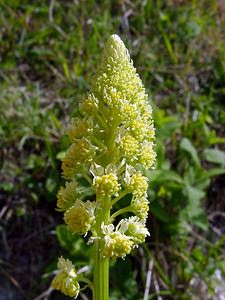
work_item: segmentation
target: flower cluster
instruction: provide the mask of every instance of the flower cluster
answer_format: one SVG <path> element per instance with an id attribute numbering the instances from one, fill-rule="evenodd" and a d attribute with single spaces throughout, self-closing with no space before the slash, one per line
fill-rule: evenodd
<path id="1" fill-rule="evenodd" d="M 81 168 L 87 166 L 88 162 L 92 161 L 94 154 L 94 147 L 89 143 L 87 139 L 83 138 L 78 140 L 77 140 L 73 143 L 72 144 L 67 151 L 62 164 L 63 174 L 66 179 L 69 179 L 74 177 Z"/>
<path id="2" fill-rule="evenodd" d="M 91 236 L 89 241 L 100 241 L 97 245 L 101 245 L 98 254 L 105 258 L 113 258 L 124 257 L 145 240 L 149 233 L 146 227 L 146 222 L 148 211 L 148 201 L 147 196 L 148 180 L 144 175 L 144 169 L 153 168 L 156 156 L 154 149 L 155 132 L 152 117 L 152 112 L 145 89 L 125 46 L 120 38 L 116 35 L 112 35 L 106 43 L 102 61 L 99 71 L 94 81 L 92 93 L 85 97 L 79 106 L 79 113 L 71 122 L 67 130 L 68 139 L 70 144 L 62 163 L 63 176 L 67 181 L 65 187 L 61 187 L 57 196 L 57 208 L 64 213 L 64 220 L 69 229 L 75 234 L 86 235 L 89 230 Z M 70 264 L 61 258 L 59 265 L 67 265 L 67 268 L 63 267 L 52 283 L 53 287 L 62 291 L 67 295 L 72 295 L 76 297 L 79 286 Z M 90 185 L 90 190 L 97 196 L 85 201 L 79 193 L 82 176 Z M 119 203 L 127 194 L 131 195 L 126 199 L 131 199 L 129 205 L 115 211 L 115 204 L 120 207 Z M 120 218 L 119 224 L 113 224 L 124 211 L 133 214 L 128 218 Z"/>
<path id="3" fill-rule="evenodd" d="M 77 200 L 74 206 L 73 206 L 65 212 L 64 217 L 65 222 L 68 226 L 68 227 L 72 232 L 80 235 L 84 235 L 89 231 L 94 220 L 94 216 L 95 204 L 96 203 L 88 201 L 84 202 L 80 200 Z"/>
<path id="4" fill-rule="evenodd" d="M 144 166 L 149 169 L 154 163 L 155 159 L 155 153 L 153 149 L 154 137 L 154 128 L 152 122 L 152 111 L 150 106 L 147 101 L 148 97 L 140 78 L 136 71 L 130 58 L 128 52 L 120 38 L 116 35 L 112 35 L 106 43 L 103 59 L 103 63 L 94 85 L 94 95 L 99 109 L 103 112 L 102 117 L 108 126 L 115 129 L 114 136 L 114 143 L 113 147 L 120 149 L 119 155 L 125 158 L 128 163 L 134 166 L 138 164 L 143 164 L 144 159 L 148 159 Z"/>
<path id="5" fill-rule="evenodd" d="M 129 181 L 128 186 L 129 189 L 134 196 L 138 196 L 141 197 L 146 194 L 148 187 L 148 182 L 147 184 L 148 179 L 145 177 L 139 172 L 137 172 L 132 175 Z"/>
<path id="6" fill-rule="evenodd" d="M 119 189 L 119 186 L 116 175 L 112 173 L 107 174 L 102 176 L 96 176 L 94 179 L 94 186 L 96 193 L 102 196 L 109 196 L 116 195 Z"/>
<path id="7" fill-rule="evenodd" d="M 70 181 L 72 182 L 66 182 L 66 186 L 64 187 L 60 187 L 60 188 L 57 195 L 57 206 L 60 211 L 65 211 L 75 204 L 75 200 L 76 201 L 78 196 L 76 191 L 77 185 L 75 181 Z"/>
<path id="8" fill-rule="evenodd" d="M 124 258 L 126 255 L 130 253 L 133 244 L 129 237 L 125 235 L 118 231 L 114 232 L 110 233 L 112 234 L 107 234 L 104 239 L 104 247 L 101 252 L 101 255 L 103 255 L 103 257 L 107 257 L 114 258 L 120 257 Z"/>
<path id="9" fill-rule="evenodd" d="M 139 144 L 137 140 L 131 135 L 128 133 L 123 136 L 123 137 L 119 139 L 118 145 L 121 150 L 121 152 L 128 160 L 130 162 L 135 161 L 133 160 L 137 159 L 136 155 L 138 154 L 139 150 Z"/>
<path id="10" fill-rule="evenodd" d="M 141 219 L 146 219 L 148 214 L 149 208 L 148 204 L 148 200 L 147 197 L 143 197 L 137 198 L 134 197 L 131 202 L 132 211 L 135 215 Z"/>
<path id="11" fill-rule="evenodd" d="M 122 219 L 118 224 L 114 230 L 114 224 L 106 225 L 102 224 L 102 230 L 105 235 L 104 238 L 104 246 L 102 250 L 102 256 L 107 257 L 115 258 L 120 257 L 124 258 L 128 254 L 129 254 L 132 249 L 133 248 L 138 246 L 138 244 L 143 243 L 145 239 L 149 234 L 144 221 L 139 219 L 139 218 L 135 216 L 128 219 Z"/>
<path id="12" fill-rule="evenodd" d="M 141 220 L 136 216 L 133 217 L 128 218 L 130 219 L 123 219 L 118 225 L 120 231 L 125 232 L 123 233 L 130 237 L 135 247 L 137 247 L 137 245 L 143 243 L 145 240 L 146 236 L 150 235 L 145 225 L 145 220 Z"/>
<path id="13" fill-rule="evenodd" d="M 79 284 L 77 280 L 77 276 L 76 271 L 71 261 L 62 257 L 60 257 L 58 261 L 57 268 L 58 266 L 58 273 L 54 278 L 52 282 L 52 287 L 55 289 L 60 291 L 67 296 L 68 296 L 72 297 L 76 299 L 79 293 L 80 288 Z"/>
<path id="14" fill-rule="evenodd" d="M 78 139 L 88 136 L 88 133 L 90 133 L 92 129 L 91 122 L 92 121 L 85 119 L 87 118 L 75 118 L 77 119 L 72 119 L 72 121 L 70 125 L 67 130 L 67 134 L 71 143 L 75 142 L 77 138 Z"/>

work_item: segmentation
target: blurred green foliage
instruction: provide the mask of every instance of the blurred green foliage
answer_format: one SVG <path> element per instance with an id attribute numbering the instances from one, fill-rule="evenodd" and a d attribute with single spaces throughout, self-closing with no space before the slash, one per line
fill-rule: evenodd
<path id="1" fill-rule="evenodd" d="M 39 1 L 1 0 L 0 5 L 0 78 L 1 82 L 0 103 L 0 180 L 1 220 L 0 227 L 2 238 L 6 239 L 1 255 L 1 267 L 8 261 L 20 267 L 24 264 L 23 260 L 5 254 L 16 234 L 11 224 L 21 223 L 20 240 L 25 227 L 33 217 L 32 212 L 36 211 L 54 216 L 54 222 L 47 219 L 39 226 L 52 228 L 63 221 L 54 209 L 56 192 L 60 185 L 60 163 L 67 141 L 63 132 L 70 118 L 76 110 L 77 103 L 89 89 L 91 80 L 98 66 L 103 45 L 108 36 L 113 33 L 119 34 L 131 52 L 131 56 L 149 92 L 154 111 L 157 139 L 156 147 L 158 156 L 156 168 L 145 172 L 150 181 L 149 195 L 150 209 L 149 228 L 151 235 L 146 244 L 125 261 L 111 262 L 111 300 L 122 299 L 144 299 L 159 299 L 160 294 L 165 299 L 212 299 L 216 294 L 220 283 L 216 271 L 225 276 L 225 255 L 224 251 L 225 229 L 224 180 L 225 166 L 224 109 L 225 87 L 225 41 L 224 37 L 225 15 L 225 6 L 222 1 L 149 0 L 143 1 Z M 26 290 L 27 294 L 20 291 L 22 299 L 32 299 L 48 287 L 59 255 L 64 254 L 75 261 L 77 266 L 84 267 L 91 259 L 91 251 L 82 239 L 72 236 L 63 225 L 58 225 L 55 232 L 47 231 L 45 239 L 50 238 L 56 249 L 49 248 L 50 258 L 40 258 L 38 275 L 42 280 L 27 287 L 27 281 L 9 267 L 8 273 L 14 275 L 22 291 Z M 151 274 L 151 284 L 149 296 L 146 290 L 146 277 Z M 50 299 L 59 299 L 58 293 L 53 293 Z"/>

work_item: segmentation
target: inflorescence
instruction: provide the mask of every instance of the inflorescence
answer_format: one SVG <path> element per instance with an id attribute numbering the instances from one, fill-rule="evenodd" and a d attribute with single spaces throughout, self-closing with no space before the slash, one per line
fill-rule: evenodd
<path id="1" fill-rule="evenodd" d="M 148 97 L 127 50 L 121 39 L 116 35 L 112 35 L 108 40 L 105 46 L 101 67 L 94 82 L 92 92 L 80 103 L 78 116 L 72 120 L 67 132 L 70 144 L 62 163 L 63 176 L 66 180 L 66 185 L 59 190 L 57 203 L 58 209 L 64 213 L 64 220 L 70 230 L 75 234 L 85 235 L 89 232 L 91 237 L 89 243 L 97 239 L 102 240 L 100 252 L 103 257 L 112 258 L 124 257 L 140 244 L 144 242 L 149 233 L 146 227 L 146 220 L 148 212 L 148 201 L 147 196 L 148 180 L 143 174 L 144 169 L 148 169 L 153 167 L 156 155 L 154 149 L 155 132 L 152 120 L 152 109 L 148 102 Z M 77 296 L 79 288 L 74 269 L 70 262 L 61 258 L 59 262 L 59 273 L 53 281 L 52 286 L 73 297 Z M 85 178 L 90 185 L 96 197 L 94 201 L 90 199 L 84 201 L 78 190 L 80 176 Z M 123 198 L 128 195 L 131 204 L 116 211 L 115 204 L 123 201 Z M 102 210 L 108 210 L 108 217 L 101 220 Z M 124 212 L 128 214 L 125 219 L 121 217 Z"/>

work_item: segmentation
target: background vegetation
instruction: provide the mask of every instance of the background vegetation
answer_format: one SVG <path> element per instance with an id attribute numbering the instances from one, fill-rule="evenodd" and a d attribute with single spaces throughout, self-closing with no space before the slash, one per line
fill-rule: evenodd
<path id="1" fill-rule="evenodd" d="M 124 261 L 120 260 L 111 264 L 111 300 L 156 299 L 224 299 L 225 291 L 225 175 L 225 141 L 224 134 L 225 112 L 224 108 L 225 90 L 225 5 L 223 1 L 209 0 L 186 0 L 104 1 L 14 0 L 8 1 L 0 0 L 0 169 L 0 300 L 43 299 L 68 299 L 49 288 L 58 256 L 62 254 L 73 259 L 77 265 L 85 266 L 91 258 L 90 252 L 81 238 L 73 237 L 64 227 L 61 214 L 55 211 L 56 193 L 60 184 L 60 159 L 66 147 L 64 131 L 79 101 L 90 88 L 91 77 L 95 74 L 104 42 L 111 33 L 118 33 L 124 41 L 151 97 L 157 134 L 157 145 L 158 161 L 155 169 L 147 172 L 150 182 L 149 194 L 151 211 L 148 222 L 151 235 L 145 244 Z M 78 299 L 90 299 L 90 295 L 85 290 Z"/>

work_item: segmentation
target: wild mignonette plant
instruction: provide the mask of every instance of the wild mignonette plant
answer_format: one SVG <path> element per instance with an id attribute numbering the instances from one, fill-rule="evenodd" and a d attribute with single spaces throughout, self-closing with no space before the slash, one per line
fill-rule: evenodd
<path id="1" fill-rule="evenodd" d="M 76 298 L 80 291 L 79 281 L 86 282 L 93 290 L 93 300 L 109 300 L 109 259 L 125 258 L 135 247 L 144 242 L 149 233 L 146 227 L 146 220 L 148 212 L 148 201 L 147 197 L 148 179 L 143 175 L 143 171 L 152 167 L 156 156 L 154 149 L 155 132 L 152 120 L 152 112 L 151 107 L 148 103 L 148 97 L 127 50 L 121 39 L 116 35 L 111 35 L 106 43 L 100 68 L 92 87 L 92 92 L 79 104 L 79 116 L 72 120 L 67 132 L 71 144 L 66 153 L 62 163 L 63 176 L 66 180 L 65 186 L 60 188 L 57 198 L 58 209 L 64 213 L 64 221 L 73 234 L 90 236 L 88 243 L 94 245 L 93 284 L 82 276 L 77 273 L 71 261 L 62 257 L 58 261 L 58 272 L 52 283 L 52 287 L 71 297 Z M 79 192 L 79 178 L 84 178 L 91 187 L 95 196 L 95 201 L 85 200 Z M 119 202 L 123 202 L 125 195 L 130 201 L 129 206 L 119 208 Z"/>

